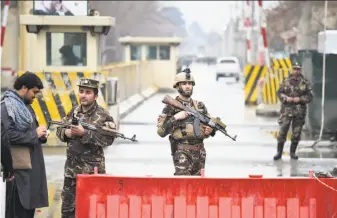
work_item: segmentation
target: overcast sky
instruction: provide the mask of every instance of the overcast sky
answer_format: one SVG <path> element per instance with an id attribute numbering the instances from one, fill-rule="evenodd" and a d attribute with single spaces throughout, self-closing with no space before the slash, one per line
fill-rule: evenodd
<path id="1" fill-rule="evenodd" d="M 206 31 L 212 31 L 221 32 L 226 26 L 232 15 L 242 13 L 241 8 L 245 1 L 185 1 L 161 1 L 165 5 L 172 5 L 177 7 L 181 10 L 184 15 L 185 21 L 189 24 L 195 20 L 195 21 L 199 22 L 202 27 Z M 277 1 L 263 1 L 264 5 L 264 8 L 269 7 Z"/>

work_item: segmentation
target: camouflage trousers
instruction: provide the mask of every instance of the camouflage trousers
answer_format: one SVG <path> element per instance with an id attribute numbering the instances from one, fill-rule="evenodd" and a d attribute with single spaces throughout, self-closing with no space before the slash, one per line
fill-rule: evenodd
<path id="1" fill-rule="evenodd" d="M 175 152 L 174 157 L 174 163 L 175 171 L 174 175 L 195 175 L 193 176 L 201 175 L 201 169 L 204 169 L 205 167 L 206 156 L 206 152 L 204 148 L 200 150 L 183 150 L 179 149 Z"/>
<path id="2" fill-rule="evenodd" d="M 303 117 L 292 117 L 281 114 L 278 120 L 279 126 L 279 131 L 278 142 L 286 142 L 288 132 L 291 124 L 292 127 L 292 136 L 291 141 L 294 142 L 299 142 L 301 137 L 302 129 L 305 122 L 305 118 Z"/>
<path id="3" fill-rule="evenodd" d="M 76 186 L 76 178 L 71 178 L 65 177 L 64 179 L 64 183 L 62 192 L 61 196 L 62 200 L 62 204 L 61 209 L 62 218 L 75 218 L 75 214 Z"/>

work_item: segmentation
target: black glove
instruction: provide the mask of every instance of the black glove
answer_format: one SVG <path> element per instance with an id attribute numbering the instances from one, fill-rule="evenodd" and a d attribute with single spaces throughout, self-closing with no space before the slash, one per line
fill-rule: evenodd
<path id="1" fill-rule="evenodd" d="M 13 176 L 14 176 L 14 172 L 13 169 L 9 169 L 5 168 L 3 170 L 3 182 L 5 182 L 5 181 Z"/>

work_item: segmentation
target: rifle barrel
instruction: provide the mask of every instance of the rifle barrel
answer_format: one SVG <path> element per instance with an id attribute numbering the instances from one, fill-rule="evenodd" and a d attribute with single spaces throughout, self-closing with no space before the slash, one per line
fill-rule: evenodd
<path id="1" fill-rule="evenodd" d="M 121 138 L 133 141 L 133 142 L 137 142 L 136 137 L 136 135 L 135 135 L 131 138 L 126 137 L 125 135 L 117 131 L 108 131 L 94 125 L 83 122 L 80 121 L 79 124 L 80 124 L 84 127 L 83 128 L 95 131 L 99 131 L 105 135 L 109 136 L 113 136 L 117 138 Z M 52 124 L 61 126 L 65 126 L 67 127 L 72 125 L 72 124 L 59 121 L 48 120 L 48 124 Z"/>
<path id="2" fill-rule="evenodd" d="M 70 125 L 72 124 L 62 122 L 60 121 L 47 121 L 52 124 L 66 126 Z"/>

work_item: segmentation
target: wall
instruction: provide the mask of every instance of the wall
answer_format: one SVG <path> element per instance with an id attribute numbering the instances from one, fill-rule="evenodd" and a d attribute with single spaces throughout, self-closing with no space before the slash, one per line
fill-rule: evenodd
<path id="1" fill-rule="evenodd" d="M 8 15 L 7 26 L 6 26 L 4 42 L 2 57 L 2 68 L 3 68 L 1 76 L 1 88 L 9 88 L 12 86 L 13 80 L 12 71 L 17 71 L 19 63 L 18 55 L 20 38 L 19 37 L 19 28 L 18 9 L 16 8 L 10 8 Z"/>
<path id="2" fill-rule="evenodd" d="M 118 87 L 119 91 L 118 96 L 120 102 L 124 101 L 134 95 L 139 93 L 154 84 L 154 62 L 149 62 L 143 61 L 145 62 L 135 62 L 127 63 L 115 64 L 103 66 L 101 70 L 105 77 L 117 77 L 119 82 L 118 83 Z"/>
<path id="3" fill-rule="evenodd" d="M 168 60 L 158 60 L 158 55 L 156 60 L 146 60 L 147 56 L 147 52 L 146 51 L 147 45 L 168 45 L 166 44 L 161 44 L 157 43 L 159 44 L 151 44 L 141 45 L 140 50 L 141 57 L 139 58 L 143 61 L 152 63 L 152 68 L 153 72 L 152 77 L 153 83 L 161 89 L 165 90 L 170 89 L 172 89 L 172 84 L 174 80 L 174 76 L 176 75 L 177 63 L 177 47 L 175 46 L 170 46 L 170 59 Z M 124 48 L 125 52 L 125 56 L 124 59 L 126 62 L 130 62 L 131 52 L 130 45 L 125 45 Z M 156 54 L 159 55 L 159 52 Z"/>
<path id="4" fill-rule="evenodd" d="M 17 71 L 19 66 L 19 60 L 18 56 L 20 39 L 19 36 L 19 18 L 18 14 L 19 12 L 18 8 L 10 8 L 9 10 L 7 24 L 6 29 L 3 49 L 2 54 L 2 60 L 1 67 L 2 65 L 1 81 L 7 81 L 6 83 L 4 82 L 1 83 L 1 88 L 4 89 L 11 88 L 14 80 L 13 73 Z"/>
<path id="5" fill-rule="evenodd" d="M 19 32 L 19 27 L 18 10 L 17 8 L 14 8 L 10 9 L 8 14 L 8 18 L 5 35 L 2 58 L 2 67 L 8 67 L 12 69 L 17 70 L 18 68 L 18 61 L 17 54 L 18 56 Z"/>
<path id="6" fill-rule="evenodd" d="M 176 72 L 176 64 L 172 62 L 162 61 L 158 61 L 160 60 L 156 61 L 153 61 L 153 68 L 154 84 L 158 86 L 161 89 L 173 89 L 172 86 Z"/>

